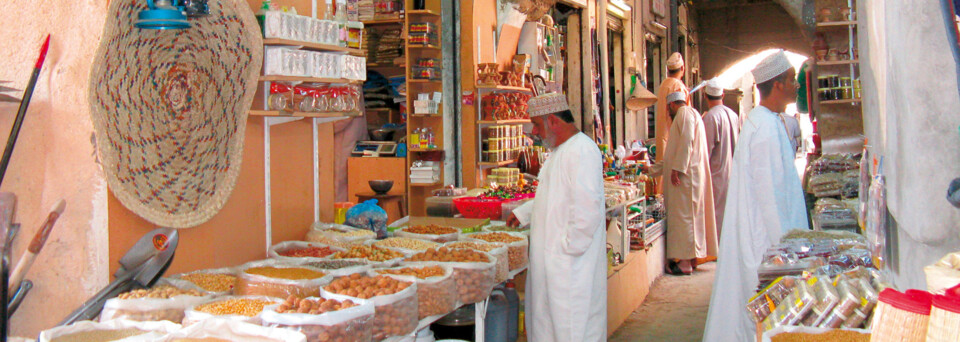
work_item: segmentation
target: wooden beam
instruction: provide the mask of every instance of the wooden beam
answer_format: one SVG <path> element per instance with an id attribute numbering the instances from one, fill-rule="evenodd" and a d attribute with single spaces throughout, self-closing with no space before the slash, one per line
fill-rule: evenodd
<path id="1" fill-rule="evenodd" d="M 613 51 L 614 57 L 614 78 L 613 83 L 615 87 L 614 102 L 614 112 L 611 114 L 615 116 L 616 128 L 616 141 L 612 141 L 614 145 L 618 145 L 625 144 L 626 123 L 628 122 L 625 118 L 626 112 L 624 98 L 624 92 L 630 90 L 624 83 L 624 74 L 625 70 L 624 61 L 624 53 L 625 53 L 623 36 L 620 33 L 612 36 L 614 49 Z"/>
<path id="2" fill-rule="evenodd" d="M 584 89 L 582 78 L 583 74 L 583 63 L 581 43 L 581 18 L 580 14 L 572 14 L 567 18 L 568 30 L 566 37 L 567 55 L 568 66 L 565 69 L 568 87 L 568 101 L 571 106 L 571 111 L 574 117 L 577 127 L 585 131 L 583 124 L 584 109 L 582 96 Z"/>
<path id="3" fill-rule="evenodd" d="M 577 37 L 581 40 L 581 48 L 582 54 L 581 59 L 583 62 L 581 66 L 582 74 L 581 86 L 582 86 L 583 119 L 581 128 L 584 133 L 592 138 L 595 138 L 594 127 L 594 123 L 595 119 L 594 114 L 595 104 L 593 80 L 593 44 L 591 34 L 594 27 L 595 14 L 594 0 L 589 0 L 587 8 L 583 13 L 583 17 L 580 23 L 581 36 Z"/>

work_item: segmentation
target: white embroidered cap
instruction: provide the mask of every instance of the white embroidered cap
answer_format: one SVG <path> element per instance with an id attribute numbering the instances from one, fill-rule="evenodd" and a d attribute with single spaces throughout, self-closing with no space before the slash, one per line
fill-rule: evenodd
<path id="1" fill-rule="evenodd" d="M 531 98 L 528 102 L 528 111 L 530 118 L 534 117 L 556 113 L 570 109 L 565 96 L 560 93 L 549 93 Z"/>
<path id="2" fill-rule="evenodd" d="M 782 74 L 787 71 L 792 67 L 784 51 L 781 50 L 766 57 L 751 71 L 757 84 L 763 83 L 772 79 Z"/>
<path id="3" fill-rule="evenodd" d="M 674 92 L 670 94 L 669 94 L 666 99 L 668 104 L 673 102 L 682 101 L 686 102 L 686 97 L 685 93 L 681 92 Z"/>
<path id="4" fill-rule="evenodd" d="M 671 54 L 667 61 L 667 69 L 671 71 L 679 69 L 684 66 L 684 62 L 683 57 L 679 52 L 675 52 Z"/>
<path id="5" fill-rule="evenodd" d="M 720 86 L 716 78 L 709 80 L 705 86 L 705 94 L 712 96 L 723 96 L 724 88 Z"/>

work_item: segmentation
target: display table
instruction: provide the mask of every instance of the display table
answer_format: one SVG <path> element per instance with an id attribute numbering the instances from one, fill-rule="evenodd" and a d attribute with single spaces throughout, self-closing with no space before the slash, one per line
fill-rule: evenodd
<path id="1" fill-rule="evenodd" d="M 608 271 L 607 288 L 607 336 L 612 335 L 634 310 L 642 304 L 654 281 L 663 274 L 663 267 L 665 260 L 665 244 L 664 239 L 657 239 L 650 244 L 650 248 L 646 250 L 632 251 L 625 256 L 624 263 L 613 268 Z"/>

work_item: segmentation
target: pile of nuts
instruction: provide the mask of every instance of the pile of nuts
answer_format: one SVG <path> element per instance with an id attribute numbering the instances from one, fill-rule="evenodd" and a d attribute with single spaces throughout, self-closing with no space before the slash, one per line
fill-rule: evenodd
<path id="1" fill-rule="evenodd" d="M 400 275 L 414 276 L 420 279 L 424 279 L 432 277 L 442 277 L 445 273 L 443 268 L 439 266 L 427 266 L 425 267 L 409 267 L 377 270 L 378 273 Z"/>
<path id="2" fill-rule="evenodd" d="M 445 247 L 443 247 L 436 249 L 432 248 L 407 258 L 408 261 L 426 261 L 449 262 L 481 262 L 485 263 L 490 261 L 486 254 L 472 250 L 466 249 L 453 249 Z"/>
<path id="3" fill-rule="evenodd" d="M 168 299 L 173 297 L 182 295 L 195 296 L 204 296 L 205 294 L 195 290 L 185 290 L 166 285 L 162 285 L 147 289 L 143 289 L 135 290 L 120 294 L 117 298 L 123 300 L 147 298 L 160 299 Z"/>
<path id="4" fill-rule="evenodd" d="M 490 233 L 486 233 L 470 235 L 471 239 L 472 238 L 483 240 L 489 242 L 499 242 L 509 244 L 511 243 L 525 241 L 524 238 L 501 232 L 492 232 Z"/>
<path id="5" fill-rule="evenodd" d="M 356 273 L 349 276 L 340 277 L 324 288 L 328 292 L 364 299 L 368 299 L 373 297 L 393 294 L 402 291 L 411 285 L 411 283 L 397 280 L 386 276 L 379 276 L 371 277 Z"/>
<path id="6" fill-rule="evenodd" d="M 405 335 L 414 331 L 418 323 L 417 316 L 417 297 L 415 292 L 414 295 L 386 304 L 376 306 L 372 332 L 374 340 L 381 340 L 393 336 Z M 339 278 L 324 288 L 326 291 L 348 296 L 366 299 L 378 296 L 394 294 L 402 291 L 409 287 L 411 283 L 397 280 L 386 276 L 379 276 L 371 277 L 356 273 L 349 276 Z"/>
<path id="7" fill-rule="evenodd" d="M 375 242 L 374 245 L 380 247 L 387 247 L 400 248 L 412 250 L 425 250 L 431 248 L 437 247 L 440 245 L 436 242 L 400 237 L 393 237 Z"/>
<path id="8" fill-rule="evenodd" d="M 322 258 L 335 253 L 336 251 L 328 247 L 319 247 L 310 245 L 310 246 L 303 248 L 293 248 L 283 251 L 278 252 L 279 256 L 292 257 L 311 257 Z"/>
<path id="9" fill-rule="evenodd" d="M 293 267 L 289 268 L 267 267 L 253 267 L 246 270 L 245 273 L 254 275 L 258 275 L 273 278 L 292 280 L 297 280 L 314 279 L 323 277 L 325 274 L 321 272 L 304 268 L 299 268 Z"/>
<path id="10" fill-rule="evenodd" d="M 417 290 L 419 319 L 437 315 L 444 315 L 454 310 L 457 306 L 458 295 L 455 281 L 453 277 L 449 277 L 439 281 L 432 281 L 426 282 L 418 281 Z M 376 272 L 383 274 L 389 274 L 413 276 L 419 279 L 425 279 L 433 277 L 441 277 L 445 275 L 445 269 L 439 266 L 427 266 L 423 267 L 409 267 L 377 270 Z"/>
<path id="11" fill-rule="evenodd" d="M 510 270 L 508 249 L 491 252 L 499 248 L 503 248 L 505 244 L 499 243 L 469 242 L 459 241 L 444 245 L 449 248 L 455 248 L 470 249 L 490 253 L 490 255 L 496 258 L 496 269 L 495 282 L 499 283 L 506 280 L 510 277 Z"/>
<path id="12" fill-rule="evenodd" d="M 434 235 L 442 235 L 458 233 L 459 232 L 456 228 L 446 227 L 430 224 L 432 225 L 426 225 L 410 226 L 401 230 L 406 232 L 415 234 Z"/>
<path id="13" fill-rule="evenodd" d="M 366 262 L 358 260 L 341 260 L 324 260 L 308 262 L 302 264 L 302 265 L 319 269 L 326 270 L 335 270 L 349 267 L 362 266 L 367 264 Z"/>
<path id="14" fill-rule="evenodd" d="M 495 244 L 488 243 L 466 242 L 462 241 L 458 241 L 445 245 L 449 248 L 453 248 L 470 249 L 485 252 L 489 252 L 497 248 L 502 247 Z"/>
<path id="15" fill-rule="evenodd" d="M 332 255 L 332 259 L 351 259 L 356 258 L 365 259 L 376 262 L 382 262 L 403 257 L 404 255 L 401 253 L 387 249 L 374 246 L 367 246 L 360 245 L 351 247 L 347 252 L 338 252 Z"/>
<path id="16" fill-rule="evenodd" d="M 520 269 L 524 267 L 528 264 L 528 253 L 527 246 L 522 245 L 520 246 L 511 246 L 508 248 L 509 268 L 512 271 Z M 469 237 L 490 242 L 497 242 L 509 244 L 513 243 L 526 241 L 525 238 L 501 232 L 494 232 L 490 233 L 486 233 L 470 235 Z"/>
<path id="17" fill-rule="evenodd" d="M 179 277 L 182 279 L 190 282 L 207 291 L 214 292 L 226 292 L 232 290 L 235 286 L 237 282 L 237 277 L 232 275 L 227 274 L 207 273 L 199 272 L 197 273 L 186 274 Z"/>
<path id="18" fill-rule="evenodd" d="M 276 308 L 276 312 L 281 313 L 299 313 L 317 315 L 325 313 L 353 307 L 358 305 L 350 300 L 339 301 L 332 299 L 322 299 L 316 300 L 302 299 L 291 295 L 281 304 Z"/>
<path id="19" fill-rule="evenodd" d="M 325 235 L 321 232 L 315 231 L 307 234 L 306 240 L 310 242 L 315 242 L 325 244 L 331 246 L 347 249 L 357 244 L 352 242 L 344 241 Z"/>
<path id="20" fill-rule="evenodd" d="M 194 310 L 217 316 L 230 315 L 237 315 L 253 317 L 262 312 L 264 307 L 270 305 L 274 304 L 274 302 L 266 300 L 242 298 L 232 298 L 213 302 L 197 306 Z"/>

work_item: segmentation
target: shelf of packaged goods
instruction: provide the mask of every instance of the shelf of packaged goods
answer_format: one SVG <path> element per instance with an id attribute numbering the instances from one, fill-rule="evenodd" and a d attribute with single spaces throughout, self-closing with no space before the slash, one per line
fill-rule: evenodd
<path id="1" fill-rule="evenodd" d="M 518 160 L 514 159 L 515 160 L 510 160 L 499 162 L 481 162 L 477 164 L 484 167 L 499 167 L 508 166 L 514 164 L 518 162 Z"/>
<path id="2" fill-rule="evenodd" d="M 300 76 L 269 75 L 263 75 L 259 77 L 259 81 L 290 82 L 321 83 L 348 84 L 362 83 L 363 81 L 344 79 L 323 78 L 319 78 Z"/>
<path id="3" fill-rule="evenodd" d="M 329 52 L 344 52 L 352 55 L 365 56 L 364 50 L 332 45 L 288 39 L 278 38 L 265 38 L 263 42 L 265 46 L 298 46 L 305 50 Z"/>
<path id="4" fill-rule="evenodd" d="M 424 45 L 408 44 L 408 48 L 411 49 L 423 49 L 438 50 L 442 49 L 438 46 L 430 44 Z"/>
<path id="5" fill-rule="evenodd" d="M 409 16 L 440 16 L 440 13 L 430 10 L 410 10 L 405 13 Z"/>
<path id="6" fill-rule="evenodd" d="M 405 21 L 403 20 L 398 18 L 396 19 L 386 19 L 378 20 L 366 21 L 362 21 L 365 27 L 366 26 L 380 25 L 397 24 L 401 24 Z"/>
<path id="7" fill-rule="evenodd" d="M 531 123 L 531 119 L 517 119 L 513 120 L 481 120 L 476 123 L 484 125 L 495 125 L 514 124 L 518 124 Z"/>
<path id="8" fill-rule="evenodd" d="M 314 118 L 327 118 L 352 117 L 361 116 L 361 112 L 328 112 L 324 113 L 318 112 L 290 112 L 282 111 L 260 110 L 250 110 L 249 115 L 253 116 L 276 117 L 291 117 Z"/>
<path id="9" fill-rule="evenodd" d="M 499 90 L 508 91 L 516 91 L 528 93 L 532 93 L 531 89 L 524 87 L 518 87 L 498 85 L 497 86 L 485 85 L 477 85 L 477 89 L 480 91 L 495 91 Z"/>
<path id="10" fill-rule="evenodd" d="M 412 187 L 426 187 L 439 186 L 443 185 L 443 183 L 438 181 L 439 182 L 427 183 L 410 183 L 409 185 Z"/>
<path id="11" fill-rule="evenodd" d="M 831 21 L 827 22 L 818 22 L 816 25 L 817 28 L 833 28 L 853 26 L 857 26 L 857 21 Z"/>
<path id="12" fill-rule="evenodd" d="M 818 61 L 817 64 L 819 66 L 832 66 L 843 65 L 858 64 L 860 60 L 853 59 L 855 60 L 849 60 L 827 61 Z"/>
<path id="13" fill-rule="evenodd" d="M 838 100 L 820 101 L 820 104 L 857 104 L 861 103 L 862 99 L 841 99 L 843 100 Z"/>

